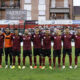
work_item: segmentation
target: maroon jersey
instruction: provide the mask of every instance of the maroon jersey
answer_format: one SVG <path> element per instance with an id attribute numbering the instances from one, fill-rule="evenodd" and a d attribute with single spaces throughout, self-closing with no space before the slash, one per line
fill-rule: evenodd
<path id="1" fill-rule="evenodd" d="M 75 48 L 80 48 L 80 35 L 76 35 L 74 36 L 75 44 Z"/>
<path id="2" fill-rule="evenodd" d="M 22 38 L 23 42 L 23 50 L 31 50 L 31 36 L 29 35 L 25 36 L 25 34 Z"/>
<path id="3" fill-rule="evenodd" d="M 72 48 L 71 45 L 72 35 L 71 34 L 67 35 L 65 33 L 62 37 L 63 43 L 63 48 L 66 49 L 71 49 Z"/>
<path id="4" fill-rule="evenodd" d="M 43 49 L 51 49 L 51 35 L 44 35 L 43 38 Z"/>
<path id="5" fill-rule="evenodd" d="M 35 34 L 33 36 L 33 44 L 34 48 L 41 48 L 42 47 L 41 44 L 41 40 L 42 38 L 40 34 L 39 35 Z"/>
<path id="6" fill-rule="evenodd" d="M 4 42 L 4 36 L 2 35 L 0 35 L 0 48 L 3 48 Z"/>
<path id="7" fill-rule="evenodd" d="M 60 50 L 61 48 L 61 41 L 62 37 L 60 36 L 55 36 L 57 35 L 53 36 L 54 47 L 53 45 L 54 49 L 55 50 Z"/>
<path id="8" fill-rule="evenodd" d="M 13 44 L 12 49 L 15 50 L 20 51 L 20 46 L 21 40 L 21 36 L 17 35 L 19 36 L 13 35 L 12 38 L 12 42 Z"/>

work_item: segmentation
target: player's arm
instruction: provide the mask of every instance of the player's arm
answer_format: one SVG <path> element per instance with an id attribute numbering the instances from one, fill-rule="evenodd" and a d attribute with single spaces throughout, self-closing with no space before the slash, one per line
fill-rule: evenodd
<path id="1" fill-rule="evenodd" d="M 72 34 L 72 39 L 75 39 L 75 33 Z"/>
<path id="2" fill-rule="evenodd" d="M 31 37 L 31 41 L 35 40 L 34 39 L 34 34 L 32 34 Z"/>
<path id="3" fill-rule="evenodd" d="M 51 34 L 50 37 L 51 41 L 53 41 L 53 36 L 55 36 Z"/>
<path id="4" fill-rule="evenodd" d="M 13 40 L 14 33 L 11 33 L 11 40 Z"/>
<path id="5" fill-rule="evenodd" d="M 61 35 L 61 40 L 64 40 L 64 34 Z"/>
<path id="6" fill-rule="evenodd" d="M 22 42 L 23 40 L 24 33 L 22 36 Z"/>
<path id="7" fill-rule="evenodd" d="M 23 36 L 21 34 L 20 36 L 20 42 L 24 41 L 23 40 Z"/>

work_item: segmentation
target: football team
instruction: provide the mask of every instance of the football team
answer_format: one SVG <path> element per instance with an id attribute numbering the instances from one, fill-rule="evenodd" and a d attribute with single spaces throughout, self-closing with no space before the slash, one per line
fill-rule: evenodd
<path id="1" fill-rule="evenodd" d="M 75 53 L 75 67 L 74 65 L 75 70 L 77 67 L 78 57 L 80 54 L 80 29 L 78 28 L 77 28 L 75 33 L 73 34 L 70 33 L 70 30 L 67 26 L 64 30 L 64 33 L 62 33 L 60 29 L 55 29 L 54 34 L 51 34 L 51 30 L 48 28 L 47 28 L 43 31 L 39 30 L 38 26 L 34 31 L 35 32 L 29 33 L 31 32 L 27 29 L 25 29 L 24 34 L 20 35 L 18 29 L 14 29 L 14 31 L 15 32 L 11 33 L 9 28 L 7 27 L 3 33 L 1 29 L 0 30 L 0 68 L 2 68 L 2 56 L 5 55 L 5 68 L 8 68 L 8 65 L 11 69 L 15 69 L 16 65 L 16 61 L 18 61 L 18 68 L 21 69 L 25 69 L 26 67 L 26 63 L 28 60 L 26 58 L 28 55 L 30 64 L 30 69 L 36 69 L 38 66 L 37 61 L 39 61 L 39 66 L 40 69 L 44 69 L 46 68 L 45 61 L 48 61 L 44 59 L 47 57 L 48 57 L 49 65 L 49 69 L 55 69 L 56 67 L 56 59 L 58 56 L 58 66 L 60 70 L 61 68 L 61 58 L 62 60 L 62 68 L 65 69 L 65 59 L 67 54 L 69 57 L 69 68 L 71 69 L 73 68 L 72 65 L 72 55 L 74 55 L 72 50 L 72 46 L 71 44 L 74 39 L 75 47 L 74 45 Z M 21 68 L 21 59 L 22 58 L 23 65 Z M 23 42 L 23 49 L 21 46 L 21 42 Z M 10 61 L 8 64 L 8 58 L 9 60 L 10 58 L 9 62 Z M 16 60 L 16 56 L 17 58 L 19 60 Z M 33 65 L 33 60 L 34 60 L 34 64 Z M 52 63 L 53 60 L 53 65 Z M 53 43 L 53 47 L 52 45 Z M 39 57 L 37 57 L 38 55 Z M 62 55 L 62 59 L 61 57 Z M 34 59 L 32 59 L 33 57 Z M 39 58 L 39 60 L 37 59 Z M 52 53 L 54 54 L 51 54 Z M 9 58 L 8 57 L 9 55 Z"/>

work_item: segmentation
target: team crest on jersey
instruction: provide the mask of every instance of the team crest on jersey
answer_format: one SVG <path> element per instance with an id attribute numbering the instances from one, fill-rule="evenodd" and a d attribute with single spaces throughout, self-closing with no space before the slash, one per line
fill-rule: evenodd
<path id="1" fill-rule="evenodd" d="M 34 37 L 36 37 L 35 34 Z"/>
<path id="2" fill-rule="evenodd" d="M 46 39 L 46 37 L 43 38 Z"/>
<path id="3" fill-rule="evenodd" d="M 76 38 L 78 37 L 77 35 Z"/>
<path id="4" fill-rule="evenodd" d="M 40 35 L 39 36 L 40 38 Z"/>
<path id="5" fill-rule="evenodd" d="M 14 39 L 15 39 L 14 35 L 13 38 Z"/>
<path id="6" fill-rule="evenodd" d="M 53 38 L 56 39 L 56 37 Z"/>
<path id="7" fill-rule="evenodd" d="M 26 38 L 23 38 L 24 41 Z"/>
<path id="8" fill-rule="evenodd" d="M 69 36 L 70 38 L 72 37 L 70 36 Z"/>

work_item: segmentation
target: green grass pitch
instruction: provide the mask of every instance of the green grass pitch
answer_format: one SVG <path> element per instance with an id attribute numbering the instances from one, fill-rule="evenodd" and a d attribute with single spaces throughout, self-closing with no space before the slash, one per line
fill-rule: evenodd
<path id="1" fill-rule="evenodd" d="M 54 70 L 50 70 L 48 67 L 48 60 L 46 57 L 46 69 L 44 70 L 39 69 L 39 68 L 31 70 L 30 68 L 29 70 L 29 61 L 27 57 L 26 60 L 26 69 L 22 70 L 23 69 L 19 70 L 17 67 L 17 65 L 15 69 L 11 70 L 10 68 L 6 69 L 3 67 L 5 67 L 4 55 L 3 58 L 3 64 L 2 62 L 3 68 L 1 69 L 0 70 L 0 80 L 80 80 L 80 64 L 79 66 L 80 62 L 79 59 L 80 61 L 80 57 L 78 60 L 78 68 L 76 69 L 69 69 L 68 67 L 69 63 L 68 56 L 66 56 L 66 69 L 62 70 L 64 69 L 59 70 L 57 66 L 57 62 L 56 65 L 56 69 Z M 73 67 L 74 65 L 74 47 L 73 46 L 72 51 L 73 59 L 72 57 L 73 60 Z M 61 60 L 61 64 L 62 66 L 62 62 Z M 38 65 L 39 67 L 39 63 L 38 61 Z M 22 66 L 22 61 L 21 64 Z"/>

